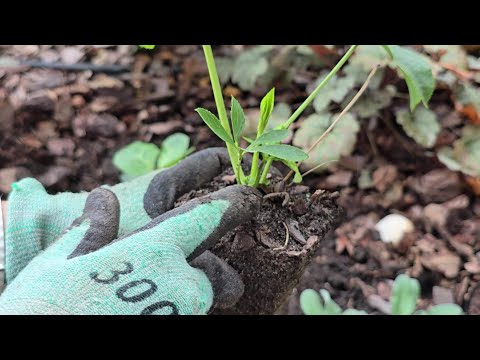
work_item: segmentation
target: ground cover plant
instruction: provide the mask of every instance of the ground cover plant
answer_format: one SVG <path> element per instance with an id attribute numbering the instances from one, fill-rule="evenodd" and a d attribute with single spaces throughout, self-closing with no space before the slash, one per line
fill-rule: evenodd
<path id="1" fill-rule="evenodd" d="M 455 304 L 441 304 L 433 306 L 427 310 L 417 310 L 417 302 L 420 295 L 420 284 L 417 279 L 411 278 L 409 276 L 402 274 L 395 279 L 391 296 L 389 303 L 385 303 L 385 312 L 392 315 L 463 315 L 463 309 Z M 332 300 L 330 295 L 327 290 L 321 289 L 319 293 L 312 289 L 305 289 L 300 296 L 300 305 L 305 315 L 368 315 L 367 312 L 351 308 L 344 311 Z"/>
<path id="2" fill-rule="evenodd" d="M 194 148 L 189 146 L 190 140 L 187 135 L 180 133 L 176 133 L 167 137 L 162 143 L 160 147 L 154 144 L 140 141 L 136 141 L 124 147 L 116 152 L 113 158 L 113 163 L 122 173 L 122 178 L 126 181 L 133 178 L 150 173 L 150 172 L 167 168 L 173 166 L 194 151 Z"/>

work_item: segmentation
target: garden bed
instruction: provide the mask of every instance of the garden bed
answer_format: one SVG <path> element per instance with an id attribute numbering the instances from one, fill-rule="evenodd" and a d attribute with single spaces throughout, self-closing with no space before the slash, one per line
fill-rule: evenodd
<path id="1" fill-rule="evenodd" d="M 255 260 L 265 264 L 265 272 L 245 275 L 247 283 L 256 283 L 259 289 L 247 288 L 246 302 L 239 305 L 239 312 L 253 312 L 251 299 L 257 290 L 264 295 L 264 302 L 254 305 L 269 310 L 282 301 L 268 296 L 268 287 L 282 286 L 281 281 L 269 283 L 268 277 L 283 272 L 288 261 L 296 261 L 289 269 L 306 269 L 280 313 L 299 314 L 298 297 L 304 288 L 327 289 L 342 308 L 353 307 L 374 313 L 379 311 L 367 299 L 374 294 L 388 300 L 391 282 L 398 274 L 407 272 L 420 280 L 422 289 L 420 308 L 425 308 L 447 297 L 473 313 L 480 313 L 480 291 L 473 292 L 480 280 L 480 269 L 474 267 L 472 257 L 480 252 L 480 201 L 464 175 L 449 170 L 431 154 L 405 135 L 393 119 L 395 106 L 409 106 L 404 98 L 398 97 L 373 120 L 362 122 L 353 154 L 345 157 L 330 172 L 308 175 L 304 182 L 312 191 L 327 190 L 312 221 L 319 221 L 315 231 L 301 229 L 305 240 L 318 235 L 318 242 L 302 255 L 290 258 L 287 252 L 300 252 L 308 246 L 290 237 L 287 247 L 281 250 L 272 249 L 284 245 L 286 232 L 283 224 L 289 218 L 298 221 L 302 216 L 295 213 L 295 194 L 289 194 L 293 205 L 282 206 L 283 196 L 267 199 L 261 216 L 248 225 L 225 237 L 214 251 L 240 270 L 247 271 L 247 264 Z M 0 69 L 0 195 L 8 195 L 10 182 L 29 176 L 39 179 L 50 192 L 91 190 L 102 184 L 116 184 L 119 180 L 119 173 L 112 163 L 113 153 L 136 139 L 160 144 L 169 134 L 179 131 L 188 134 L 196 150 L 222 145 L 193 110 L 197 107 L 215 108 L 201 49 L 195 46 L 160 46 L 154 54 L 141 52 L 129 46 L 105 47 L 26 46 L 22 47 L 1 46 L 0 55 L 28 59 L 35 58 L 67 62 L 91 61 L 131 66 L 131 71 L 116 75 L 99 73 L 20 68 L 13 70 Z M 461 125 L 469 120 L 455 108 L 450 89 L 436 89 L 430 107 L 438 116 L 442 127 L 436 143 L 450 146 L 458 136 Z M 405 214 L 415 223 L 415 230 L 399 250 L 379 240 L 372 226 L 381 218 L 395 211 Z M 318 68 L 294 76 L 288 87 L 277 82 L 277 101 L 289 103 L 294 109 L 305 98 L 307 86 L 318 78 Z M 424 212 L 430 204 L 441 204 L 448 209 L 447 233 L 432 226 Z M 234 95 L 247 107 L 257 107 L 265 89 L 246 93 L 230 83 L 224 90 L 226 96 Z M 340 218 L 328 192 L 337 193 L 335 201 L 345 209 L 344 221 L 334 233 L 324 234 Z M 374 182 L 367 186 L 361 180 L 362 170 L 369 170 Z M 405 94 L 405 88 L 388 73 L 385 79 Z M 229 176 L 216 182 L 211 189 L 232 184 Z M 233 52 L 231 47 L 222 47 L 217 50 L 225 54 Z M 196 197 L 209 190 L 204 189 L 186 196 Z M 287 281 L 286 288 L 290 289 L 294 284 Z M 251 250 L 235 251 L 249 246 Z"/>

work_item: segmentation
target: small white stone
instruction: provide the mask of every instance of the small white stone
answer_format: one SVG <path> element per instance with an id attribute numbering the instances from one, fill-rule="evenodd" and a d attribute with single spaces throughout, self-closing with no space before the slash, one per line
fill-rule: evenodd
<path id="1" fill-rule="evenodd" d="M 405 234 L 414 231 L 414 225 L 411 220 L 402 215 L 398 214 L 390 214 L 382 219 L 375 225 L 375 229 L 379 232 L 381 240 L 386 243 L 391 243 L 394 245 L 398 245 L 403 238 Z"/>

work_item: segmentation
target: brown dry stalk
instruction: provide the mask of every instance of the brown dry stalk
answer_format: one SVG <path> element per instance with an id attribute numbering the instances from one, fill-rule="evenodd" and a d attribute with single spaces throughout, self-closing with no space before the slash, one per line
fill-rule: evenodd
<path id="1" fill-rule="evenodd" d="M 319 144 L 323 141 L 326 136 L 330 133 L 338 122 L 352 107 L 355 104 L 366 89 L 372 77 L 374 76 L 380 65 L 376 65 L 371 71 L 368 76 L 366 80 L 360 89 L 354 97 L 337 117 L 327 129 L 310 147 L 307 151 L 307 155 Z M 283 180 L 285 182 L 295 173 L 292 169 L 286 176 Z M 300 167 L 301 161 L 296 164 Z"/>

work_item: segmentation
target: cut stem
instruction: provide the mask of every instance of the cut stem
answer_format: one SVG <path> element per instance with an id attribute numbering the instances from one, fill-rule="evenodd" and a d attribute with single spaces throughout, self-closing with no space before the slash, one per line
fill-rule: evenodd
<path id="1" fill-rule="evenodd" d="M 330 133 L 338 122 L 351 108 L 358 100 L 366 89 L 371 79 L 374 75 L 378 69 L 380 65 L 376 65 L 372 70 L 368 76 L 366 80 L 360 89 L 354 97 L 337 117 L 327 129 L 310 147 L 307 151 L 307 155 L 319 144 L 323 141 L 326 136 Z M 285 182 L 295 173 L 291 170 L 284 179 Z M 301 161 L 296 164 L 300 167 Z"/>
<path id="2" fill-rule="evenodd" d="M 328 83 L 334 75 L 338 72 L 353 53 L 358 46 L 353 44 L 347 52 L 330 72 L 321 82 L 317 87 L 307 98 L 300 106 L 281 127 L 281 129 L 287 129 L 303 112 L 314 99 L 318 94 Z"/>
<path id="3" fill-rule="evenodd" d="M 230 127 L 224 102 L 223 96 L 217 71 L 211 46 L 209 45 L 203 45 L 203 49 L 208 69 L 213 92 L 218 114 L 220 122 L 225 131 L 232 137 L 232 133 Z M 238 183 L 243 185 L 245 182 L 245 177 L 242 170 L 239 158 L 239 149 L 232 145 L 233 144 L 226 143 L 227 148 L 234 173 Z"/>

